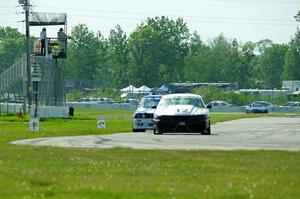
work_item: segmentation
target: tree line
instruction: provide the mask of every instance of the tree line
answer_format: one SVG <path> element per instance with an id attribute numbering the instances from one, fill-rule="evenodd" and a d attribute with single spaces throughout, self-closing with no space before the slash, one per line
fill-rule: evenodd
<path id="1" fill-rule="evenodd" d="M 257 42 L 239 42 L 235 39 L 228 39 L 222 34 L 207 42 L 203 41 L 197 32 L 190 33 L 187 25 L 182 18 L 174 19 L 162 16 L 162 17 L 149 18 L 136 27 L 134 31 L 128 35 L 119 25 L 110 31 L 110 35 L 106 38 L 100 32 L 94 33 L 84 24 L 79 24 L 72 28 L 71 35 L 68 46 L 68 58 L 59 62 L 64 71 L 66 78 L 74 81 L 78 87 L 83 84 L 90 87 L 107 88 L 121 88 L 133 84 L 138 86 L 145 85 L 152 87 L 173 82 L 237 82 L 240 88 L 253 88 L 280 89 L 282 80 L 300 80 L 300 30 L 298 29 L 287 44 L 277 44 L 268 39 L 264 39 Z M 21 56 L 24 51 L 24 36 L 16 30 L 9 27 L 0 27 L 0 72 L 7 68 Z M 300 18 L 299 12 L 295 17 L 297 22 Z"/>

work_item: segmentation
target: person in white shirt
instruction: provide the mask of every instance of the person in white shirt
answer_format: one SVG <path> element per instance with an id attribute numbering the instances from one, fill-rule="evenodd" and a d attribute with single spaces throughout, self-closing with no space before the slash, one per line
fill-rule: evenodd
<path id="1" fill-rule="evenodd" d="M 60 28 L 58 32 L 57 33 L 58 40 L 59 44 L 59 53 L 61 53 L 65 54 L 66 52 L 66 43 L 68 36 L 64 33 L 63 28 Z"/>
<path id="2" fill-rule="evenodd" d="M 45 56 L 45 52 L 46 38 L 47 37 L 46 34 L 46 28 L 43 28 L 41 32 L 40 31 L 41 46 L 41 55 Z"/>

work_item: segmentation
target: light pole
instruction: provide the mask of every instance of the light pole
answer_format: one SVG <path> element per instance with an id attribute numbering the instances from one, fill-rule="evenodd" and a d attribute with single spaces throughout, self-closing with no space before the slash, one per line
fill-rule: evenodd
<path id="1" fill-rule="evenodd" d="M 28 101 L 29 109 L 29 115 L 30 113 L 30 107 L 32 103 L 31 94 L 32 89 L 31 82 L 31 71 L 30 52 L 30 35 L 29 16 L 29 11 L 30 5 L 29 0 L 19 0 L 19 4 L 23 5 L 23 8 L 25 12 L 25 16 L 26 34 L 26 64 L 27 80 L 27 84 L 24 86 L 27 88 L 24 88 L 25 92 L 25 96 L 24 96 L 26 100 L 24 100 L 23 107 L 23 111 L 26 112 L 26 106 Z"/>

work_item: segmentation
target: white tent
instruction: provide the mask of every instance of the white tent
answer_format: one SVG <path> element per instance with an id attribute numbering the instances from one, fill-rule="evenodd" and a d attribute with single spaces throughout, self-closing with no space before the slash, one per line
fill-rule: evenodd
<path id="1" fill-rule="evenodd" d="M 294 94 L 292 95 L 300 95 L 300 91 L 296 91 L 292 93 Z"/>
<path id="2" fill-rule="evenodd" d="M 148 87 L 144 85 L 142 86 L 137 89 L 139 91 L 137 92 L 147 93 L 151 91 L 152 90 Z"/>
<path id="3" fill-rule="evenodd" d="M 124 93 L 134 93 L 138 92 L 138 89 L 134 86 L 133 85 L 129 85 L 129 86 L 122 89 L 120 91 Z"/>

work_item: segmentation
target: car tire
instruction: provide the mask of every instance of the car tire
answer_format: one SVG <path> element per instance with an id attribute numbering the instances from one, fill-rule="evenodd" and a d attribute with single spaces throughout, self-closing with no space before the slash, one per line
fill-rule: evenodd
<path id="1" fill-rule="evenodd" d="M 203 135 L 211 135 L 211 129 L 209 124 L 209 127 L 202 132 Z"/>
<path id="2" fill-rule="evenodd" d="M 153 130 L 155 136 L 156 135 L 161 135 L 162 133 L 162 131 L 157 129 L 158 128 L 154 128 L 154 132 Z"/>

